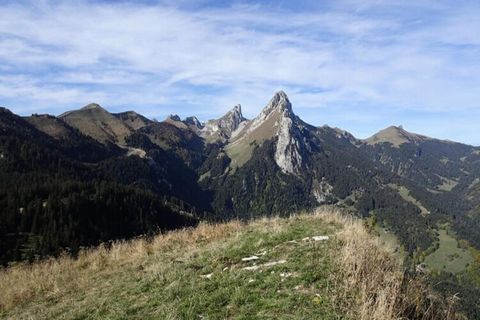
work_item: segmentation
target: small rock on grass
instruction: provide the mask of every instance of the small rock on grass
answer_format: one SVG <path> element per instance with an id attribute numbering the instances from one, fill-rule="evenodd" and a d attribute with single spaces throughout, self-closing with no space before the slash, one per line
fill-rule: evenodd
<path id="1" fill-rule="evenodd" d="M 322 241 L 329 240 L 329 236 L 313 236 L 311 237 L 306 237 L 301 240 L 303 241 Z"/>
<path id="2" fill-rule="evenodd" d="M 254 255 L 254 256 L 242 258 L 242 261 L 246 262 L 251 261 L 258 260 L 259 258 L 259 257 Z"/>

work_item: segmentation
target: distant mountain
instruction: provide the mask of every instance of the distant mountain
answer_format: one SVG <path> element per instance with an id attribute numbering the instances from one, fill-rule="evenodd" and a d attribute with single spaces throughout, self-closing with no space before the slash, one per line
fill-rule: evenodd
<path id="1" fill-rule="evenodd" d="M 78 110 L 66 112 L 58 117 L 84 134 L 93 138 L 102 143 L 112 143 L 125 144 L 125 138 L 133 132 L 133 128 L 125 123 L 121 116 L 116 116 L 107 112 L 107 111 L 97 104 L 92 103 Z"/>
<path id="2" fill-rule="evenodd" d="M 376 229 L 392 234 L 406 253 L 412 266 L 421 262 L 439 246 L 439 229 L 448 227 L 456 239 L 472 252 L 480 251 L 480 148 L 450 141 L 440 140 L 409 132 L 401 127 L 389 127 L 364 140 L 358 139 L 348 132 L 338 128 L 311 126 L 297 117 L 286 94 L 281 91 L 276 93 L 259 114 L 252 120 L 244 118 L 240 105 L 235 106 L 223 116 L 203 123 L 193 116 L 182 119 L 174 114 L 161 122 L 153 121 L 132 111 L 112 114 L 95 104 L 57 116 L 41 115 L 21 118 L 4 109 L 0 109 L 0 171 L 2 180 L 0 194 L 1 219 L 0 232 L 4 244 L 2 261 L 55 253 L 73 243 L 87 245 L 110 238 L 126 237 L 157 228 L 165 229 L 191 224 L 200 219 L 212 220 L 247 219 L 259 216 L 286 215 L 325 204 L 340 207 L 374 223 Z M 85 209 L 96 214 L 87 225 L 79 222 Z M 115 211 L 123 218 L 114 218 L 115 232 L 107 227 Z M 50 239 L 52 230 L 59 234 L 58 238 Z M 74 212 L 77 216 L 65 215 L 65 212 Z M 456 286 L 460 281 L 450 279 Z"/>
<path id="3" fill-rule="evenodd" d="M 432 140 L 432 138 L 408 132 L 409 131 L 404 130 L 402 126 L 391 126 L 382 130 L 375 134 L 371 137 L 365 140 L 368 144 L 373 145 L 377 144 L 388 143 L 393 146 L 398 147 L 405 143 L 420 143 L 428 140 Z"/>

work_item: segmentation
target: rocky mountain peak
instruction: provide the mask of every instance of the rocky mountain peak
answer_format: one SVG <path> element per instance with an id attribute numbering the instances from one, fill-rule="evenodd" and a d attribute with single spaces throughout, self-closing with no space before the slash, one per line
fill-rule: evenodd
<path id="1" fill-rule="evenodd" d="M 252 122 L 249 129 L 250 131 L 254 130 L 259 127 L 264 126 L 272 126 L 277 127 L 283 123 L 284 123 L 283 118 L 289 118 L 291 123 L 296 120 L 294 114 L 292 110 L 292 106 L 285 92 L 279 90 L 272 98 L 262 111 Z"/>
<path id="2" fill-rule="evenodd" d="M 242 114 L 241 105 L 238 104 L 228 111 L 225 115 L 220 118 L 216 120 L 209 120 L 203 129 L 203 134 L 209 136 L 216 136 L 221 139 L 229 139 L 232 135 L 233 132 L 237 130 L 244 121 L 246 121 Z"/>
<path id="3" fill-rule="evenodd" d="M 189 116 L 191 117 L 187 117 L 184 121 L 184 123 L 188 125 L 188 126 L 192 126 L 198 128 L 196 129 L 201 129 L 205 126 L 194 116 Z"/>
<path id="4" fill-rule="evenodd" d="M 293 113 L 291 104 L 285 92 L 279 91 L 273 97 L 259 115 L 251 121 L 247 123 L 240 133 L 234 136 L 234 138 L 227 147 L 227 154 L 231 157 L 233 165 L 240 166 L 248 160 L 253 151 L 253 146 L 261 144 L 265 141 L 271 139 L 277 139 L 274 160 L 284 173 L 288 173 L 295 174 L 299 173 L 304 164 L 302 157 L 305 147 L 301 132 L 302 122 Z"/>
<path id="5" fill-rule="evenodd" d="M 279 111 L 288 115 L 293 115 L 292 108 L 291 104 L 288 98 L 288 97 L 284 91 L 279 91 L 275 93 L 275 94 L 264 109 L 262 111 L 261 115 L 267 116 L 271 113 L 275 111 Z"/>
<path id="6" fill-rule="evenodd" d="M 239 116 L 243 118 L 241 105 L 239 104 L 235 105 L 230 112 L 231 112 L 238 115 Z"/>
<path id="7" fill-rule="evenodd" d="M 164 123 L 167 123 L 181 129 L 188 129 L 187 123 L 186 125 L 177 114 L 170 114 L 164 121 Z"/>
<path id="8" fill-rule="evenodd" d="M 166 118 L 166 122 L 167 120 L 176 121 L 180 122 L 181 120 L 181 118 L 176 114 L 171 114 Z"/>
<path id="9" fill-rule="evenodd" d="M 220 121 L 224 121 L 231 122 L 234 126 L 238 127 L 238 124 L 244 120 L 246 120 L 245 119 L 242 114 L 241 105 L 239 104 L 237 105 L 236 105 L 230 110 L 222 117 L 218 120 Z"/>

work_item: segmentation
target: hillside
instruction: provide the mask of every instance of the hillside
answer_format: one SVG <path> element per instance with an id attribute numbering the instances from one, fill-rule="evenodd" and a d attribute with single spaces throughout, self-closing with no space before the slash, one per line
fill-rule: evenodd
<path id="1" fill-rule="evenodd" d="M 181 200 L 170 195 L 167 185 L 156 182 L 155 189 L 146 187 L 153 180 L 157 180 L 157 170 L 161 169 L 160 163 L 153 169 L 148 164 L 148 160 L 135 156 L 127 156 L 123 149 L 113 146 L 108 147 L 85 135 L 62 121 L 49 117 L 32 117 L 27 119 L 17 116 L 5 109 L 0 110 L 0 264 L 5 265 L 12 261 L 33 259 L 57 254 L 66 250 L 74 255 L 83 246 L 96 245 L 100 242 L 130 237 L 197 224 L 197 219 L 190 214 Z M 46 130 L 56 126 L 64 127 L 66 135 L 56 136 L 57 130 Z M 55 138 L 36 128 L 39 127 L 50 133 L 55 132 Z M 162 164 L 171 169 L 174 165 Z"/>
<path id="2" fill-rule="evenodd" d="M 455 319 L 455 300 L 447 300 L 431 293 L 424 279 L 406 275 L 396 257 L 372 235 L 368 233 L 361 221 L 346 217 L 330 208 L 317 209 L 313 215 L 297 215 L 287 219 L 275 218 L 256 220 L 246 224 L 235 221 L 218 225 L 202 224 L 196 228 L 171 232 L 146 239 L 142 238 L 126 242 L 114 242 L 110 245 L 82 251 L 77 258 L 63 257 L 27 265 L 16 265 L 0 271 L 0 318 L 7 319 L 249 319 L 370 319 L 386 320 L 406 317 L 413 319 Z"/>
<path id="3" fill-rule="evenodd" d="M 132 127 L 139 127 L 138 122 L 140 119 L 132 122 L 128 114 L 123 113 L 116 116 L 109 113 L 107 111 L 97 104 L 92 103 L 78 110 L 66 112 L 58 117 L 63 120 L 71 126 L 81 131 L 87 135 L 102 143 L 116 143 L 123 144 L 125 140 L 125 137 L 132 133 Z M 129 126 L 133 123 L 137 125 Z M 127 125 L 124 121 L 127 121 Z"/>

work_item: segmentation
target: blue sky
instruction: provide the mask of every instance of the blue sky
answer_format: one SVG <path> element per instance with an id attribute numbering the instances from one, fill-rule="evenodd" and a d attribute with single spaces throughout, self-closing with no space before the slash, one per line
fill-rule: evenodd
<path id="1" fill-rule="evenodd" d="M 363 0 L 327 1 L 111 1 L 0 1 L 0 104 L 19 114 L 44 113 L 58 114 L 95 101 L 112 112 L 133 109 L 150 117 L 161 119 L 173 112 L 181 116 L 196 115 L 202 120 L 218 117 L 236 104 L 241 103 L 246 117 L 254 117 L 276 91 L 283 90 L 288 94 L 296 113 L 310 124 L 340 127 L 362 139 L 389 125 L 403 125 L 407 130 L 432 136 L 480 145 L 480 13 L 480 1 L 368 1 Z"/>

